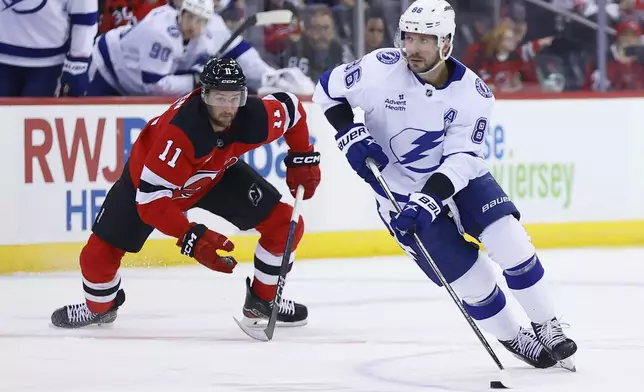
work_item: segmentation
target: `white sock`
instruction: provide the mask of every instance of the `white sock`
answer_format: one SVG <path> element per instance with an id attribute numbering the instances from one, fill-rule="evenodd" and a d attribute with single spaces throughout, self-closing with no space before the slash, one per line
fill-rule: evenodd
<path id="1" fill-rule="evenodd" d="M 555 317 L 555 306 L 549 293 L 549 289 L 543 278 L 544 270 L 536 254 L 530 239 L 522 225 L 512 216 L 506 216 L 493 223 L 484 230 L 480 237 L 491 259 L 496 262 L 503 268 L 505 277 L 509 288 L 532 322 L 542 323 Z"/>

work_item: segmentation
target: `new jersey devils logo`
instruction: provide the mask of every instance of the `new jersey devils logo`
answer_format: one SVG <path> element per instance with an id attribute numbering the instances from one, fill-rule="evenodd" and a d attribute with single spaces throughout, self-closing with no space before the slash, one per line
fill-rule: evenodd
<path id="1" fill-rule="evenodd" d="M 190 177 L 183 187 L 179 189 L 173 190 L 173 194 L 172 199 L 183 199 L 192 197 L 196 193 L 202 189 L 206 187 L 216 178 L 219 173 L 218 171 L 210 171 L 200 170 Z"/>
<path id="2" fill-rule="evenodd" d="M 248 197 L 252 204 L 257 207 L 260 201 L 263 197 L 263 193 L 261 189 L 256 183 L 253 183 L 249 189 L 248 193 Z"/>

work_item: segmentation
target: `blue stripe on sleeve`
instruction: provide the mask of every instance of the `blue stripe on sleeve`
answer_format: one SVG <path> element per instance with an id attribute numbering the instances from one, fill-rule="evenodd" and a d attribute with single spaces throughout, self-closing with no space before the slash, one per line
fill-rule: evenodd
<path id="1" fill-rule="evenodd" d="M 245 41 L 241 41 L 239 44 L 227 52 L 224 57 L 233 58 L 231 59 L 236 59 L 244 53 L 252 48 L 252 47 L 249 43 Z"/>
<path id="2" fill-rule="evenodd" d="M 142 71 L 142 81 L 147 84 L 154 84 L 166 76 L 167 75 L 162 75 L 154 73 Z"/>
<path id="3" fill-rule="evenodd" d="M 114 80 L 118 82 L 118 79 L 113 66 L 109 53 L 106 42 L 105 35 L 101 35 L 98 41 L 98 46 L 99 52 L 108 71 L 111 75 Z"/>
<path id="4" fill-rule="evenodd" d="M 65 45 L 57 48 L 34 48 L 12 45 L 0 42 L 0 53 L 13 56 L 27 58 L 44 58 L 51 57 L 66 53 L 69 47 L 68 41 Z"/>
<path id="5" fill-rule="evenodd" d="M 70 20 L 71 24 L 75 25 L 79 25 L 92 26 L 98 23 L 98 13 L 93 11 L 92 13 L 80 14 L 70 14 Z"/>
<path id="6" fill-rule="evenodd" d="M 335 98 L 330 95 L 329 90 L 329 80 L 332 70 L 327 70 L 329 71 L 326 71 L 320 76 L 319 81 L 326 95 L 330 98 L 338 102 L 348 104 L 348 101 L 344 98 Z"/>

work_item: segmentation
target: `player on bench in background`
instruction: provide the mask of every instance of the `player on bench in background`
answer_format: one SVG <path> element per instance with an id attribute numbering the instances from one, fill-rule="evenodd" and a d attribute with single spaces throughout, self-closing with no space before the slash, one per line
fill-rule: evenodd
<path id="1" fill-rule="evenodd" d="M 293 196 L 299 184 L 305 188 L 304 200 L 312 197 L 320 181 L 319 155 L 310 143 L 305 111 L 297 97 L 289 93 L 276 93 L 263 98 L 247 97 L 246 79 L 238 63 L 231 59 L 210 59 L 200 77 L 202 86 L 173 103 L 166 112 L 148 122 L 135 144 L 121 177 L 111 188 L 94 223 L 91 236 L 79 255 L 86 303 L 65 306 L 53 312 L 51 319 L 56 327 L 73 328 L 113 322 L 125 298 L 118 270 L 124 253 L 138 253 L 154 228 L 176 239 L 182 253 L 213 270 L 231 274 L 237 263 L 233 257 L 219 255 L 218 251 L 232 252 L 234 245 L 225 236 L 210 230 L 202 224 L 190 223 L 183 213 L 192 208 L 201 208 L 221 217 L 243 230 L 256 229 L 261 235 L 255 250 L 255 272 L 252 286 L 248 277 L 246 298 L 243 308 L 244 322 L 253 326 L 265 322 L 269 317 L 278 279 L 282 256 L 285 249 L 292 207 L 280 200 L 282 196 L 277 190 L 239 157 L 245 153 L 284 136 L 289 148 L 285 163 L 287 167 L 286 181 Z M 279 304 L 278 323 L 294 325 L 307 324 L 307 307 L 284 298 Z M 303 234 L 304 224 L 300 217 L 292 249 L 294 250 Z M 289 265 L 290 271 L 294 258 L 293 253 Z"/>

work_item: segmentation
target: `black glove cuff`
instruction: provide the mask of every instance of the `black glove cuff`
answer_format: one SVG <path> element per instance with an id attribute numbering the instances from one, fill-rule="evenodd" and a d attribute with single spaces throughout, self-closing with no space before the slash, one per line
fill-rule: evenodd
<path id="1" fill-rule="evenodd" d="M 181 249 L 181 253 L 185 255 L 190 257 L 194 257 L 194 249 L 196 245 L 200 238 L 204 235 L 207 230 L 206 226 L 202 224 L 198 224 L 191 227 L 185 234 L 183 238 Z"/>
<path id="2" fill-rule="evenodd" d="M 314 166 L 319 165 L 320 161 L 320 152 L 315 152 L 295 153 L 291 152 L 284 158 L 284 162 L 287 168 L 291 168 L 299 166 Z"/>
<path id="3" fill-rule="evenodd" d="M 455 187 L 449 178 L 445 174 L 441 173 L 433 173 L 429 178 L 426 183 L 423 187 L 421 191 L 423 193 L 435 196 L 441 200 L 445 200 L 454 195 L 455 191 Z"/>

